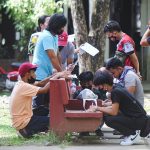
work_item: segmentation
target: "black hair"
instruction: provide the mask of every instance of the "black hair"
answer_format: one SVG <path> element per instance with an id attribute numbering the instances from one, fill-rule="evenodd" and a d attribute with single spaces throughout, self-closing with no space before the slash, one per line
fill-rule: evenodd
<path id="1" fill-rule="evenodd" d="M 59 52 L 61 52 L 61 50 L 65 47 L 63 46 L 58 46 Z"/>
<path id="2" fill-rule="evenodd" d="M 62 14 L 55 14 L 51 16 L 49 21 L 48 26 L 46 29 L 49 31 L 54 33 L 57 34 L 60 29 L 66 25 L 67 21 L 66 17 Z"/>
<path id="3" fill-rule="evenodd" d="M 47 15 L 43 15 L 39 17 L 38 20 L 38 24 L 37 31 L 39 31 L 40 33 L 41 29 L 40 24 L 44 24 L 47 17 L 51 17 Z"/>
<path id="4" fill-rule="evenodd" d="M 104 33 L 109 32 L 117 31 L 120 32 L 121 30 L 121 28 L 118 22 L 113 20 L 109 21 L 104 27 Z"/>
<path id="5" fill-rule="evenodd" d="M 107 64 L 111 58 L 109 58 L 105 60 L 103 64 L 103 67 L 106 67 L 107 65 Z"/>
<path id="6" fill-rule="evenodd" d="M 107 70 L 102 71 L 98 70 L 99 71 L 95 71 L 97 72 L 95 73 L 93 82 L 95 86 L 104 85 L 102 84 L 107 84 L 112 86 L 113 84 L 113 77 L 111 73 Z"/>
<path id="7" fill-rule="evenodd" d="M 94 77 L 93 73 L 90 71 L 84 71 L 86 72 L 82 72 L 78 77 L 79 81 L 82 83 L 88 82 L 89 81 L 93 81 L 93 77 Z"/>
<path id="8" fill-rule="evenodd" d="M 124 67 L 123 63 L 117 58 L 115 57 L 110 58 L 107 62 L 106 67 L 107 70 L 108 68 L 108 70 L 112 68 L 113 69 L 114 69 L 118 67 Z"/>

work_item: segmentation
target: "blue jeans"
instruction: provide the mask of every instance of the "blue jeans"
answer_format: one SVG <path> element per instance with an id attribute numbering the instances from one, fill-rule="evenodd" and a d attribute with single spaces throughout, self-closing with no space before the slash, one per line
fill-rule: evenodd
<path id="1" fill-rule="evenodd" d="M 26 127 L 25 126 L 24 131 L 25 129 L 28 136 L 32 136 L 32 135 L 40 132 L 44 132 L 48 131 L 49 127 L 49 117 L 45 116 L 37 116 L 33 115 L 30 121 Z"/>

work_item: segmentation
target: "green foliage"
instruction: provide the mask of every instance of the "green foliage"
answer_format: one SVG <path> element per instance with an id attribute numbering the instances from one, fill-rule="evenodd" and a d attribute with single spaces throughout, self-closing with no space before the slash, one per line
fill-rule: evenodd
<path id="1" fill-rule="evenodd" d="M 14 19 L 17 31 L 18 30 L 28 30 L 33 29 L 36 25 L 38 17 L 45 14 L 50 15 L 51 15 L 56 12 L 61 12 L 62 14 L 62 6 L 63 2 L 61 1 L 60 1 L 56 3 L 55 0 L 20 0 L 7 0 L 5 4 L 4 3 L 4 7 L 6 7 L 7 11 L 7 13 L 10 12 L 10 17 L 12 17 Z"/>
<path id="2" fill-rule="evenodd" d="M 14 48 L 20 51 L 28 50 L 27 49 L 27 47 L 30 36 L 36 28 L 37 24 L 38 17 L 45 14 L 47 15 L 51 15 L 54 13 L 62 13 L 63 11 L 62 7 L 63 5 L 63 0 L 56 2 L 54 1 L 56 0 L 6 0 L 8 1 L 3 1 L 1 2 L 3 7 L 6 9 L 6 12 L 9 16 L 11 18 L 14 20 L 16 31 L 19 31 L 21 34 L 20 40 L 15 43 Z"/>

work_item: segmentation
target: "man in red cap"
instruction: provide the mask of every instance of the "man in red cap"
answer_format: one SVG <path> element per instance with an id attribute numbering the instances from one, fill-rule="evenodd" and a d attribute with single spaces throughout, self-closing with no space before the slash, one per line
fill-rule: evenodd
<path id="1" fill-rule="evenodd" d="M 64 31 L 61 35 L 58 36 L 58 43 L 59 49 L 61 56 L 61 65 L 63 70 L 65 70 L 68 65 L 73 63 L 74 57 L 74 52 L 75 48 L 73 44 L 73 43 L 68 41 L 68 33 Z"/>
<path id="2" fill-rule="evenodd" d="M 49 117 L 47 116 L 41 116 L 33 115 L 32 106 L 32 97 L 37 95 L 39 94 L 46 93 L 49 91 L 50 81 L 49 83 L 50 77 L 47 78 L 42 81 L 38 82 L 39 83 L 34 83 L 36 77 L 35 72 L 37 68 L 37 66 L 27 62 L 28 63 L 24 63 L 20 66 L 19 71 L 20 78 L 16 84 L 11 94 L 10 103 L 10 112 L 12 120 L 12 124 L 15 129 L 25 138 L 29 138 L 30 137 L 34 134 L 41 132 L 47 131 L 49 126 Z M 54 75 L 50 78 L 58 79 L 56 78 L 63 77 L 69 74 L 70 73 L 66 71 L 62 72 L 59 72 Z"/>

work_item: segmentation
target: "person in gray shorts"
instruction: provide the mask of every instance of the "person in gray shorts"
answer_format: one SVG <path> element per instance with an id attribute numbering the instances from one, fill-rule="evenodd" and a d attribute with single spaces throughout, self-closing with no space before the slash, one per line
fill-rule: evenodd
<path id="1" fill-rule="evenodd" d="M 133 68 L 129 66 L 123 66 L 122 62 L 117 58 L 113 58 L 115 57 L 109 59 L 106 65 L 106 69 L 110 71 L 113 75 L 115 79 L 116 78 L 118 79 L 116 83 L 117 85 L 125 87 L 128 91 L 130 93 L 134 96 L 134 98 L 138 100 L 139 103 L 143 106 L 144 106 L 144 96 L 143 87 L 141 83 L 141 81 L 138 76 L 135 72 Z"/>

